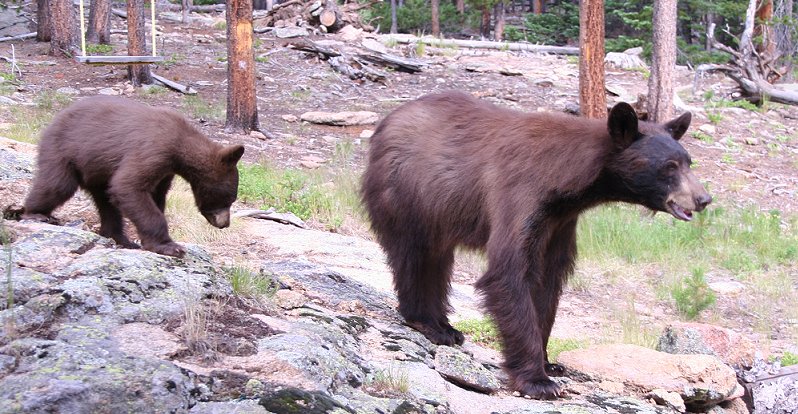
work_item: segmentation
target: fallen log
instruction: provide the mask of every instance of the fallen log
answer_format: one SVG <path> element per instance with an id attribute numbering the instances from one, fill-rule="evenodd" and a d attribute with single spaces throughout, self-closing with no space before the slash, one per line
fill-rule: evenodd
<path id="1" fill-rule="evenodd" d="M 31 32 L 33 33 L 29 33 L 12 36 L 4 37 L 0 37 L 0 42 L 16 40 L 22 40 L 36 37 L 37 33 L 35 32 Z"/>
<path id="2" fill-rule="evenodd" d="M 570 55 L 579 55 L 579 47 L 556 46 L 538 45 L 526 43 L 497 42 L 491 41 L 468 40 L 452 39 L 442 39 L 434 37 L 418 37 L 410 35 L 397 35 L 381 35 L 380 40 L 384 43 L 394 42 L 404 44 L 408 44 L 423 43 L 430 46 L 444 48 L 449 47 L 489 49 L 507 51 L 526 51 L 540 53 L 546 53 Z"/>
<path id="3" fill-rule="evenodd" d="M 151 73 L 152 78 L 158 82 L 168 87 L 178 91 L 184 94 L 193 95 L 197 93 L 197 91 L 189 86 L 181 84 L 155 74 L 156 73 Z"/>

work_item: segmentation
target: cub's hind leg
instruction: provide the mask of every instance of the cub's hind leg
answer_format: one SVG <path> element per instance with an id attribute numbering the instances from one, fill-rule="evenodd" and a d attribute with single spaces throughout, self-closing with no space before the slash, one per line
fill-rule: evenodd
<path id="1" fill-rule="evenodd" d="M 54 210 L 69 200 L 75 193 L 79 186 L 79 176 L 76 170 L 65 160 L 59 157 L 48 156 L 49 151 L 45 149 L 39 158 L 38 172 L 26 198 L 24 212 L 21 218 L 50 222 L 55 222 L 51 215 Z"/>

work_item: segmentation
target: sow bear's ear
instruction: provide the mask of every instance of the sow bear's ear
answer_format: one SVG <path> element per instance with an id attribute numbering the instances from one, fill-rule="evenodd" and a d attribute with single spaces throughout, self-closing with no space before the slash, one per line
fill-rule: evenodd
<path id="1" fill-rule="evenodd" d="M 684 134 L 690 125 L 692 116 L 690 112 L 686 112 L 681 115 L 665 124 L 664 126 L 671 135 L 675 140 L 679 140 Z"/>
<path id="2" fill-rule="evenodd" d="M 608 120 L 608 130 L 615 146 L 620 150 L 628 148 L 638 137 L 638 119 L 635 111 L 628 103 L 622 102 L 615 105 L 610 112 Z"/>
<path id="3" fill-rule="evenodd" d="M 236 145 L 223 148 L 221 152 L 221 158 L 222 162 L 231 165 L 235 165 L 240 159 L 243 155 L 244 151 L 244 147 L 241 145 Z"/>

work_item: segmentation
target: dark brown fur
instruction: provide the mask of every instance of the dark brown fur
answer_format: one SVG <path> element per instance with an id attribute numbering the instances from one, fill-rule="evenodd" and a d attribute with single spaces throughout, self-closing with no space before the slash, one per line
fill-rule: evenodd
<path id="1" fill-rule="evenodd" d="M 512 388 L 536 398 L 555 398 L 560 390 L 546 375 L 547 363 L 546 348 L 564 283 L 573 268 L 576 252 L 575 231 L 579 214 L 587 208 L 609 201 L 633 202 L 689 220 L 693 210 L 702 210 L 711 200 L 689 169 L 690 159 L 677 141 L 690 124 L 689 112 L 665 125 L 638 122 L 633 109 L 624 103 L 615 107 L 608 120 L 591 120 L 560 114 L 529 114 L 503 109 L 459 92 L 426 96 L 399 108 L 381 122 L 371 140 L 369 163 L 363 179 L 362 196 L 374 230 L 387 255 L 399 301 L 399 311 L 409 323 L 436 344 L 461 344 L 464 336 L 448 323 L 448 294 L 455 247 L 459 245 L 487 250 L 488 269 L 475 285 L 484 296 L 486 308 L 497 323 L 504 346 L 505 368 L 510 375 Z"/>
<path id="2" fill-rule="evenodd" d="M 38 171 L 25 203 L 25 218 L 51 221 L 50 213 L 70 199 L 79 187 L 91 194 L 99 211 L 101 222 L 100 235 L 112 238 L 123 247 L 138 248 L 124 233 L 123 216 L 129 218 L 137 229 L 144 248 L 162 254 L 181 257 L 185 251 L 170 238 L 164 212 L 166 197 L 174 175 L 180 175 L 190 183 L 198 209 L 212 225 L 221 228 L 229 226 L 229 208 L 237 196 L 238 176 L 236 164 L 245 150 L 241 145 L 225 147 L 213 142 L 196 129 L 178 112 L 165 108 L 155 108 L 121 98 L 95 97 L 78 101 L 60 113 L 42 134 L 39 146 Z"/>

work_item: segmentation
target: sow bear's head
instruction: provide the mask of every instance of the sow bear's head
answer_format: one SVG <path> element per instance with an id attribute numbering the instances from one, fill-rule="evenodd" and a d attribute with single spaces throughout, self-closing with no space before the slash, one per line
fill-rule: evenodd
<path id="1" fill-rule="evenodd" d="M 610 169 L 623 183 L 623 197 L 629 201 L 641 204 L 653 210 L 668 212 L 676 218 L 685 221 L 691 220 L 693 211 L 701 211 L 711 202 L 711 198 L 691 170 L 691 159 L 688 153 L 678 142 L 689 127 L 692 115 L 688 112 L 664 124 L 639 121 L 634 110 L 629 104 L 619 103 L 611 110 L 608 120 L 608 130 L 616 149 L 614 158 L 610 164 Z"/>
<path id="2" fill-rule="evenodd" d="M 198 209 L 210 224 L 218 228 L 227 228 L 230 223 L 230 207 L 237 197 L 238 184 L 239 178 L 237 164 L 244 152 L 244 147 L 240 145 L 223 147 L 213 154 L 211 162 L 202 172 L 202 177 L 190 183 Z"/>

